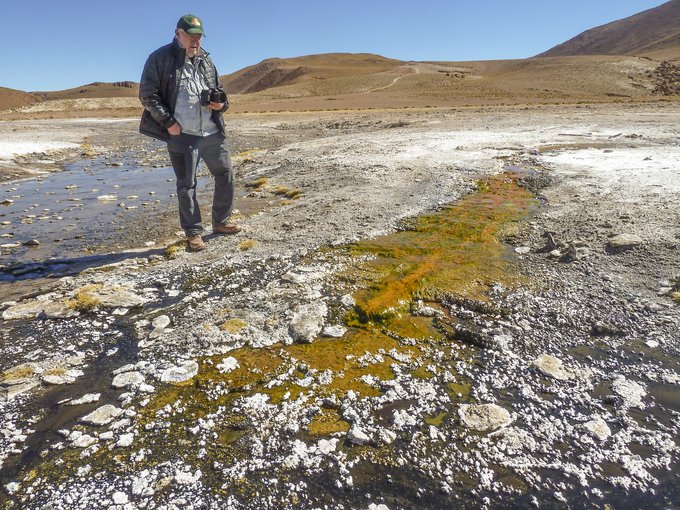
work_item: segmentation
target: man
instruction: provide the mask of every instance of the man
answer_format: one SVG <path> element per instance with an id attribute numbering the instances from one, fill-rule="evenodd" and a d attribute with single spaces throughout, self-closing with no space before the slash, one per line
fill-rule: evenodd
<path id="1" fill-rule="evenodd" d="M 144 134 L 167 142 L 168 151 L 176 177 L 180 224 L 186 234 L 189 249 L 193 251 L 205 250 L 206 246 L 201 236 L 203 230 L 200 211 L 196 193 L 197 167 L 200 159 L 204 160 L 215 181 L 212 209 L 212 228 L 214 234 L 236 234 L 241 228 L 229 221 L 233 209 L 234 189 L 233 169 L 226 140 L 225 127 L 222 115 L 229 105 L 214 64 L 201 46 L 204 31 L 202 21 L 191 13 L 179 18 L 173 41 L 153 52 L 146 61 L 140 84 L 139 98 L 145 109 L 141 119 L 140 132 Z"/>

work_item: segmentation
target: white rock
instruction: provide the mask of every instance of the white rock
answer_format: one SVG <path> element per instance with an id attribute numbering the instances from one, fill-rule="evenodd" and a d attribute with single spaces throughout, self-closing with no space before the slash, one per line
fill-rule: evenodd
<path id="1" fill-rule="evenodd" d="M 494 430 L 507 426 L 512 422 L 512 418 L 509 412 L 505 409 L 495 404 L 483 404 L 477 405 L 463 404 L 459 406 L 458 413 L 462 422 L 466 427 L 481 431 Z"/>
<path id="2" fill-rule="evenodd" d="M 327 455 L 337 450 L 338 439 L 334 439 L 327 440 L 325 439 L 320 440 L 317 444 L 317 452 L 323 454 Z"/>
<path id="3" fill-rule="evenodd" d="M 232 357 L 228 357 L 223 359 L 221 363 L 216 366 L 217 370 L 221 373 L 225 374 L 230 372 L 236 369 L 240 366 L 236 358 Z"/>
<path id="4" fill-rule="evenodd" d="M 584 424 L 583 426 L 592 436 L 601 441 L 605 440 L 611 436 L 611 430 L 607 423 L 600 417 L 597 417 L 592 420 Z"/>
<path id="5" fill-rule="evenodd" d="M 117 447 L 127 447 L 131 446 L 134 440 L 134 435 L 133 433 L 130 433 L 126 434 L 122 434 L 119 438 L 115 445 Z"/>
<path id="6" fill-rule="evenodd" d="M 112 496 L 112 499 L 115 505 L 124 505 L 128 503 L 129 499 L 128 495 L 120 491 L 116 491 Z"/>
<path id="7" fill-rule="evenodd" d="M 105 425 L 109 423 L 123 413 L 123 409 L 118 408 L 112 405 L 108 404 L 99 408 L 80 419 L 82 423 L 98 426 Z"/>
<path id="8" fill-rule="evenodd" d="M 135 372 L 128 372 L 122 373 L 116 376 L 113 380 L 111 386 L 116 389 L 120 389 L 125 388 L 129 389 L 133 387 L 138 386 L 143 383 L 145 379 L 144 375 L 139 372 L 133 371 Z"/>
<path id="9" fill-rule="evenodd" d="M 150 332 L 149 336 L 149 340 L 154 340 L 158 338 L 168 331 L 170 331 L 163 328 L 155 328 Z M 141 340 L 140 343 L 141 345 Z"/>
<path id="10" fill-rule="evenodd" d="M 97 302 L 99 307 L 116 309 L 119 308 L 133 308 L 144 304 L 149 300 L 136 293 L 124 288 L 112 288 L 94 289 L 86 287 L 81 288 L 73 291 L 73 295 L 77 294 L 82 291 L 88 294 Z"/>
<path id="11" fill-rule="evenodd" d="M 73 406 L 78 405 L 87 404 L 99 401 L 101 394 L 99 393 L 89 393 L 91 394 L 86 394 L 81 397 L 77 399 L 69 400 L 63 404 Z"/>
<path id="12" fill-rule="evenodd" d="M 344 306 L 350 308 L 354 306 L 355 305 L 355 301 L 353 297 L 349 294 L 345 294 L 347 295 L 343 295 L 340 301 Z"/>
<path id="13" fill-rule="evenodd" d="M 425 305 L 425 304 L 422 300 L 418 300 L 415 307 L 413 311 L 414 315 L 425 317 L 434 317 L 441 316 L 442 312 L 430 306 Z"/>
<path id="14" fill-rule="evenodd" d="M 33 300 L 28 302 L 12 306 L 3 311 L 2 318 L 5 320 L 26 320 L 33 319 L 42 314 L 49 318 L 69 318 L 78 316 L 79 312 L 70 308 L 65 301 L 59 301 Z"/>
<path id="15" fill-rule="evenodd" d="M 138 390 L 143 393 L 151 393 L 155 392 L 155 388 L 154 386 L 149 384 L 144 383 L 139 386 Z"/>
<path id="16" fill-rule="evenodd" d="M 635 407 L 643 410 L 646 407 L 642 399 L 646 396 L 646 391 L 645 387 L 638 383 L 625 379 L 625 377 L 618 375 L 613 381 L 611 387 L 614 393 L 623 399 L 623 408 Z"/>
<path id="17" fill-rule="evenodd" d="M 491 336 L 491 344 L 495 346 L 500 350 L 508 353 L 510 352 L 510 348 L 513 342 L 513 337 L 509 334 L 499 334 Z"/>
<path id="18" fill-rule="evenodd" d="M 354 424 L 350 429 L 347 434 L 347 439 L 351 442 L 358 445 L 362 445 L 366 444 L 370 442 L 370 438 L 361 428 Z"/>
<path id="19" fill-rule="evenodd" d="M 386 444 L 391 444 L 395 441 L 397 437 L 396 433 L 388 429 L 381 429 L 378 433 L 378 435 L 381 441 Z"/>
<path id="20" fill-rule="evenodd" d="M 127 364 L 123 366 L 113 371 L 112 370 L 112 375 L 116 376 L 122 373 L 134 371 L 136 367 L 135 364 Z"/>
<path id="21" fill-rule="evenodd" d="M 327 310 L 327 306 L 323 301 L 318 301 L 310 304 L 303 305 L 298 308 L 291 321 L 290 326 L 291 333 L 294 339 L 300 342 L 306 343 L 310 343 L 318 336 L 322 329 Z"/>
<path id="22" fill-rule="evenodd" d="M 86 448 L 96 443 L 97 439 L 94 437 L 87 434 L 83 434 L 76 438 L 71 442 L 72 446 L 78 448 Z"/>
<path id="23" fill-rule="evenodd" d="M 76 430 L 69 431 L 66 429 L 62 430 L 64 431 L 60 431 L 60 433 L 65 434 L 66 439 L 72 442 L 84 434 L 82 431 Z"/>
<path id="24" fill-rule="evenodd" d="M 165 383 L 182 383 L 192 378 L 197 375 L 199 367 L 197 361 L 189 360 L 177 366 L 174 366 L 164 370 L 160 375 L 160 380 Z"/>
<path id="25" fill-rule="evenodd" d="M 11 386 L 23 384 L 34 380 L 34 377 L 44 372 L 44 370 L 38 363 L 23 363 L 5 370 L 0 376 L 0 384 L 3 386 Z"/>
<path id="26" fill-rule="evenodd" d="M 634 234 L 620 234 L 610 239 L 608 243 L 608 247 L 615 250 L 624 250 L 632 248 L 639 245 L 643 243 L 643 240 L 638 236 Z"/>
<path id="27" fill-rule="evenodd" d="M 8 494 L 12 495 L 19 490 L 20 486 L 20 484 L 16 482 L 11 482 L 7 484 L 6 483 L 5 488 Z"/>
<path id="28" fill-rule="evenodd" d="M 64 371 L 63 373 L 50 373 L 42 375 L 41 379 L 44 384 L 51 385 L 59 385 L 70 384 L 74 383 L 76 379 L 84 374 L 82 371 L 73 369 Z"/>
<path id="29" fill-rule="evenodd" d="M 567 380 L 575 378 L 575 373 L 571 370 L 568 369 L 563 366 L 563 362 L 557 358 L 547 354 L 541 354 L 537 359 L 532 362 L 532 365 L 538 369 L 543 374 L 558 380 Z"/>
<path id="30" fill-rule="evenodd" d="M 33 380 L 25 383 L 13 385 L 5 388 L 0 388 L 0 400 L 10 401 L 17 396 L 27 392 L 41 384 L 39 380 Z"/>
<path id="31" fill-rule="evenodd" d="M 332 338 L 342 338 L 348 329 L 340 325 L 336 325 L 334 326 L 328 326 L 324 327 L 322 332 L 322 336 Z"/>
<path id="32" fill-rule="evenodd" d="M 133 478 L 131 490 L 133 495 L 137 495 L 146 494 L 149 489 L 149 470 L 144 470 L 138 476 Z"/>
<path id="33" fill-rule="evenodd" d="M 518 247 L 514 250 L 516 253 L 521 255 L 529 253 L 531 250 L 531 248 L 526 246 L 521 246 L 523 247 Z"/>
<path id="34" fill-rule="evenodd" d="M 188 472 L 184 471 L 176 470 L 174 478 L 175 483 L 182 485 L 193 485 L 201 478 L 202 474 L 201 470 L 197 469 L 195 473 Z"/>
<path id="35" fill-rule="evenodd" d="M 87 464 L 87 465 L 79 467 L 77 470 L 77 476 L 81 478 L 85 477 L 86 476 L 90 473 L 92 469 L 91 465 Z"/>
<path id="36" fill-rule="evenodd" d="M 169 316 L 165 315 L 161 315 L 153 319 L 152 323 L 151 323 L 154 328 L 157 329 L 164 329 L 168 327 L 171 323 L 171 320 Z"/>

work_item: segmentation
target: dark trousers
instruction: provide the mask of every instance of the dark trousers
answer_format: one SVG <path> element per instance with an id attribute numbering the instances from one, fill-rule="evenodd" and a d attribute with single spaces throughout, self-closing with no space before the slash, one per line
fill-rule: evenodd
<path id="1" fill-rule="evenodd" d="M 168 145 L 169 156 L 175 172 L 179 207 L 180 225 L 188 236 L 202 233 L 201 215 L 196 192 L 198 163 L 202 158 L 214 178 L 215 182 L 212 209 L 212 224 L 226 224 L 232 212 L 234 196 L 234 181 L 232 164 L 226 139 L 220 132 L 205 137 L 183 134 L 176 136 L 171 136 Z"/>

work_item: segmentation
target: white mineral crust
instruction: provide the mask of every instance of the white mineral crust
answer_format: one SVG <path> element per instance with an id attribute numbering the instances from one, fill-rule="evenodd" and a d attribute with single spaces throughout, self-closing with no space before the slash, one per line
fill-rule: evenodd
<path id="1" fill-rule="evenodd" d="M 180 365 L 171 367 L 163 371 L 160 376 L 160 380 L 165 383 L 179 383 L 187 381 L 197 375 L 198 371 L 198 363 L 192 360 L 188 360 Z"/>
<path id="2" fill-rule="evenodd" d="M 99 426 L 108 424 L 120 415 L 123 411 L 123 410 L 112 405 L 108 404 L 101 407 L 81 418 L 81 422 L 88 424 Z"/>
<path id="3" fill-rule="evenodd" d="M 512 422 L 512 418 L 509 412 L 505 409 L 495 404 L 483 404 L 479 405 L 463 404 L 459 406 L 458 414 L 462 422 L 466 427 L 481 431 L 494 430 L 508 425 Z"/>
<path id="4" fill-rule="evenodd" d="M 228 357 L 223 359 L 221 363 L 216 366 L 217 370 L 221 373 L 225 374 L 230 372 L 236 369 L 240 366 L 236 358 L 232 357 Z"/>

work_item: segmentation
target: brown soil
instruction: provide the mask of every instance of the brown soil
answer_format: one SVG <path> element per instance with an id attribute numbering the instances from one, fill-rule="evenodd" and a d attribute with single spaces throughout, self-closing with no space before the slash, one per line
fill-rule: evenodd
<path id="1" fill-rule="evenodd" d="M 227 90 L 232 93 L 241 94 L 263 91 L 270 88 L 318 80 L 324 80 L 354 76 L 363 76 L 387 71 L 404 64 L 404 62 L 372 54 L 358 54 L 335 53 L 284 59 L 278 58 L 267 59 L 253 66 L 249 66 L 230 75 L 222 76 L 221 80 Z"/>
<path id="2" fill-rule="evenodd" d="M 34 104 L 40 101 L 40 98 L 33 94 L 3 87 L 0 87 L 0 111 L 5 110 L 19 108 Z"/>

